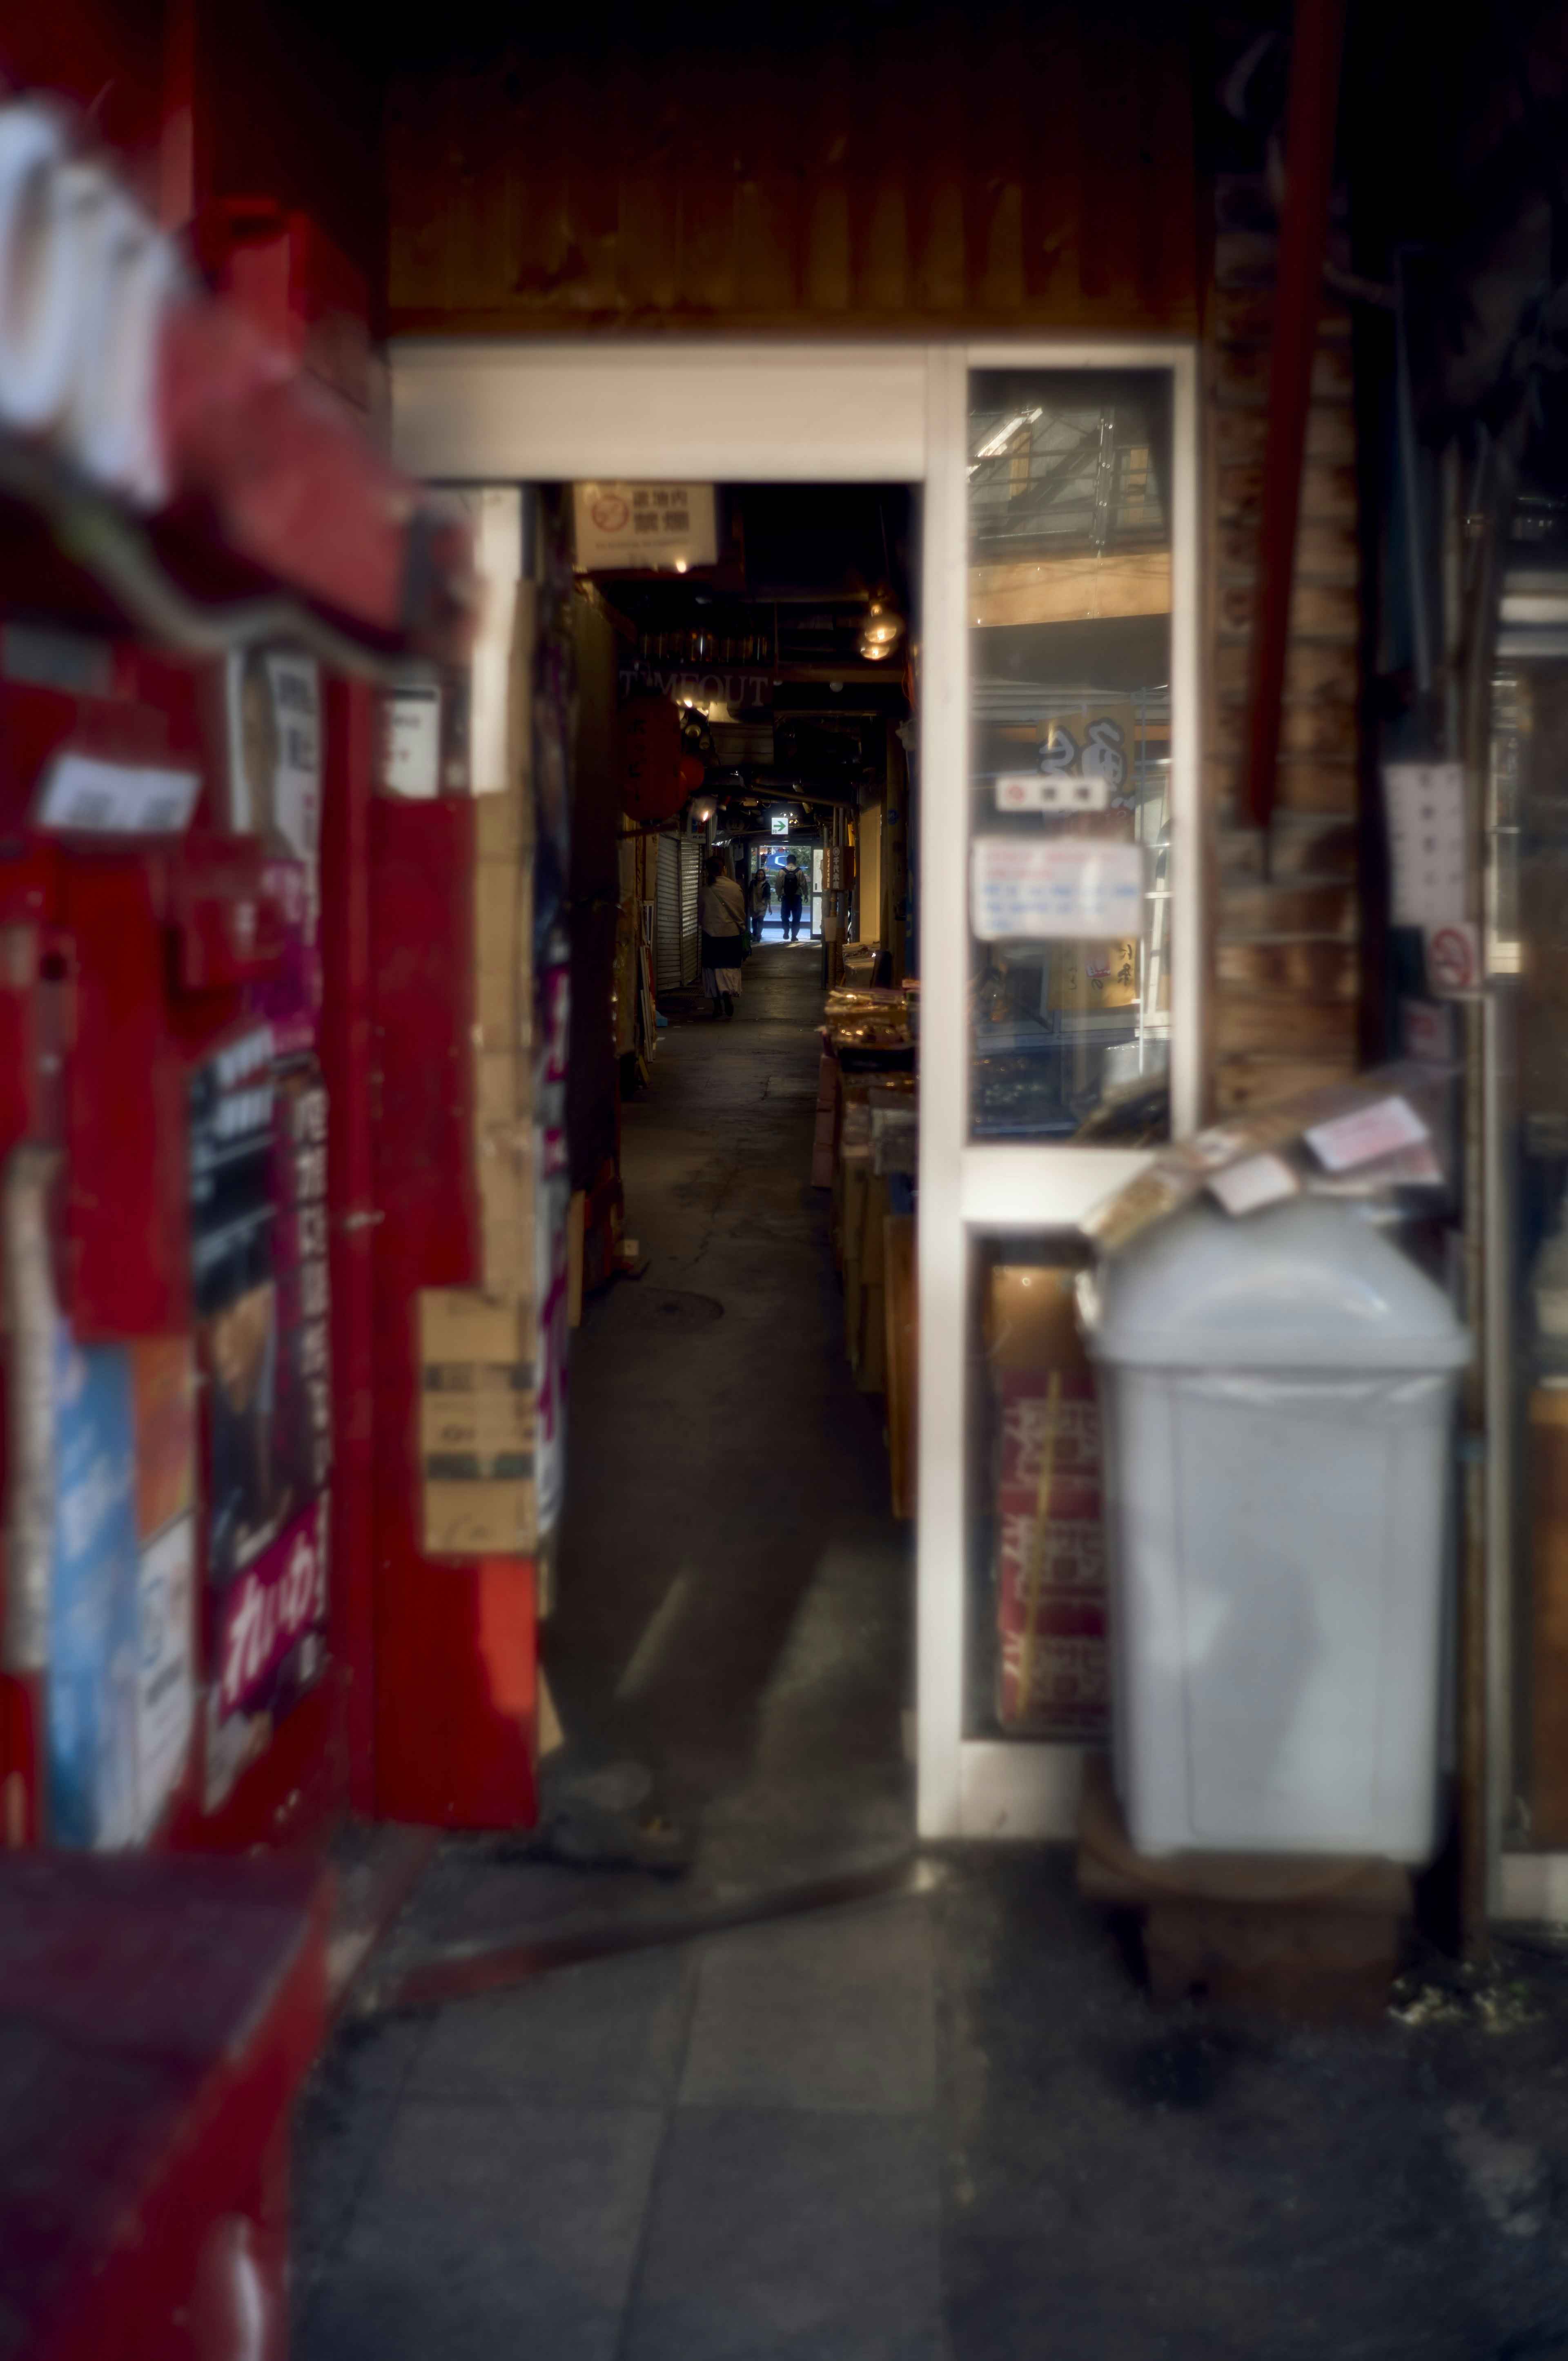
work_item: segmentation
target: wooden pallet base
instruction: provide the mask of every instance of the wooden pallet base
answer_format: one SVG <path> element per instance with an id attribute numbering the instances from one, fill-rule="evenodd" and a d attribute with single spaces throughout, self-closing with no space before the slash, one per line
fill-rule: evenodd
<path id="1" fill-rule="evenodd" d="M 1386 2010 L 1411 1902 L 1409 1874 L 1396 1864 L 1379 1859 L 1193 1854 L 1152 1860 L 1134 1853 L 1125 1835 L 1105 1758 L 1095 1756 L 1087 1763 L 1080 1819 L 1078 1876 L 1084 1896 L 1139 1917 L 1151 2000 L 1164 2008 L 1197 1999 L 1307 2021 L 1376 2021 Z"/>

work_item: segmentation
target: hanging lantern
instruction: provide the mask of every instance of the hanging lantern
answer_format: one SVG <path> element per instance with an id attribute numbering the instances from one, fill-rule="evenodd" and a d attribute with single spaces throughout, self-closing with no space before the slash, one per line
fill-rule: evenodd
<path id="1" fill-rule="evenodd" d="M 626 814 L 644 824 L 676 816 L 695 786 L 702 785 L 703 768 L 683 753 L 679 712 L 669 699 L 651 695 L 632 697 L 620 707 L 619 719 L 621 799 Z"/>

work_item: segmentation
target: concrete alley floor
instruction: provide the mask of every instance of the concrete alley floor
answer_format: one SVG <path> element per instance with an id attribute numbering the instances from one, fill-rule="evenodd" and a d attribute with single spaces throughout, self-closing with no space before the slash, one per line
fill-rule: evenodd
<path id="1" fill-rule="evenodd" d="M 1568 2350 L 1568 1979 L 1551 1947 L 1515 1948 L 1482 1982 L 1422 1952 L 1397 2017 L 1366 2030 L 1309 2030 L 1208 2012 L 1152 2013 L 1122 1929 L 1079 1902 L 1065 1851 L 974 1849 L 929 1862 L 912 1889 L 717 1934 L 696 1931 L 700 1911 L 839 1875 L 896 1871 L 912 1849 L 912 1794 L 903 1740 L 911 1628 L 909 1533 L 888 1518 L 879 1404 L 856 1391 L 844 1359 L 824 1194 L 808 1189 L 820 955 L 770 946 L 751 960 L 735 1023 L 674 1022 L 623 1129 L 629 1224 L 651 1267 L 591 1305 L 574 1354 L 570 1501 L 548 1657 L 577 1776 L 645 1763 L 654 1802 L 691 1829 L 695 1859 L 681 1880 L 543 1860 L 523 1839 L 449 1839 L 424 1875 L 387 1951 L 391 1974 L 468 1941 L 572 1939 L 656 1927 L 675 1938 L 434 2007 L 378 2009 L 374 1979 L 306 2094 L 296 2140 L 295 2350 L 308 2361 L 525 2356 L 546 2361 L 1541 2361 Z"/>

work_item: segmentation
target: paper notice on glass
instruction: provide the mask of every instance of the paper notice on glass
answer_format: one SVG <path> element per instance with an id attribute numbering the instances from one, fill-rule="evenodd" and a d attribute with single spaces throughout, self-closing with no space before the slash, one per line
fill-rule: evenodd
<path id="1" fill-rule="evenodd" d="M 1397 926 L 1429 928 L 1463 920 L 1465 913 L 1465 850 L 1464 772 L 1460 763 L 1433 764 L 1395 763 L 1384 766 L 1392 867 L 1392 922 Z"/>
<path id="2" fill-rule="evenodd" d="M 580 571 L 665 568 L 678 571 L 715 563 L 718 555 L 717 500 L 713 485 L 598 482 L 574 486 L 575 562 Z"/>
<path id="3" fill-rule="evenodd" d="M 1429 1137 L 1425 1125 L 1405 1099 L 1391 1095 L 1308 1129 L 1304 1137 L 1329 1172 L 1343 1173 L 1389 1155 L 1398 1149 L 1426 1142 Z"/>
<path id="4" fill-rule="evenodd" d="M 1146 924 L 1143 852 L 1136 845 L 1077 839 L 1042 841 L 1000 837 L 976 838 L 972 851 L 971 916 L 974 935 L 981 940 L 1027 939 L 1124 939 L 1143 936 Z"/>

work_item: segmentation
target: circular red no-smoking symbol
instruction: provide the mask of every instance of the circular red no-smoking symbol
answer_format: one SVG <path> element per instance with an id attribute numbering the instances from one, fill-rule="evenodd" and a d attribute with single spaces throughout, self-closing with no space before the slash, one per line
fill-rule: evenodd
<path id="1" fill-rule="evenodd" d="M 626 501 L 618 495 L 607 493 L 592 503 L 590 512 L 593 522 L 599 531 L 608 534 L 617 533 L 624 530 L 629 521 L 630 512 Z"/>
<path id="2" fill-rule="evenodd" d="M 1429 940 L 1428 960 L 1431 983 L 1438 988 L 1453 992 L 1469 990 L 1475 981 L 1472 939 L 1466 928 L 1445 926 L 1433 929 Z"/>

